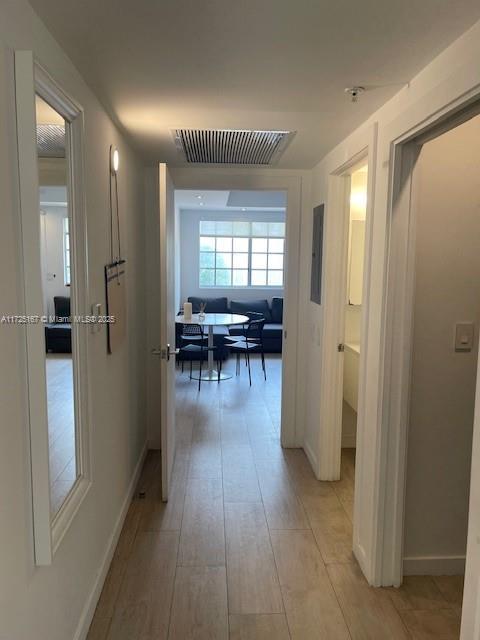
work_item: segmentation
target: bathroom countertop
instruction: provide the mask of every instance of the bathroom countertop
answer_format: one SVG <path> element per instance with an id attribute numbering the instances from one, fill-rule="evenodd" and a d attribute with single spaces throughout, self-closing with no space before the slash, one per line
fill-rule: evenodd
<path id="1" fill-rule="evenodd" d="M 360 345 L 359 343 L 351 342 L 347 342 L 344 344 L 345 348 L 359 355 L 360 353 Z"/>

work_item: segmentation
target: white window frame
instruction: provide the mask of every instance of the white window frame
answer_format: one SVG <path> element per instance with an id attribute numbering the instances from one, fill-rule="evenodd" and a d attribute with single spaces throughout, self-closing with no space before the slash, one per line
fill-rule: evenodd
<path id="1" fill-rule="evenodd" d="M 272 290 L 279 289 L 283 289 L 285 280 L 286 242 L 285 231 L 282 236 L 258 235 L 253 235 L 251 231 L 249 235 L 231 235 L 227 234 L 223 235 L 215 233 L 205 233 L 201 232 L 201 222 L 246 222 L 237 220 L 225 221 L 202 220 L 199 222 L 198 237 L 198 245 L 199 251 L 198 264 L 199 272 L 198 281 L 200 289 L 267 289 Z M 232 283 L 234 269 L 233 264 L 233 255 L 236 253 L 245 253 L 248 257 L 248 266 L 245 268 L 241 267 L 237 269 L 247 271 L 248 284 L 244 285 L 223 285 L 219 284 L 205 285 L 200 282 L 200 272 L 205 269 L 210 270 L 214 272 L 214 281 L 217 269 L 216 262 L 216 257 L 217 253 L 230 253 L 232 256 L 232 267 L 224 269 L 232 271 Z M 225 238 L 232 239 L 232 251 L 217 251 L 216 246 L 213 251 L 201 250 L 201 238 Z M 267 259 L 267 265 L 265 269 L 252 269 L 252 258 L 254 254 L 252 247 L 254 240 L 265 240 L 267 243 L 267 252 L 254 252 L 259 255 L 266 255 Z M 269 271 L 281 271 L 282 275 L 282 285 L 268 285 L 268 275 Z M 269 269 L 269 256 L 272 255 L 281 255 L 283 259 L 283 265 L 282 269 Z M 266 272 L 266 284 L 262 284 L 258 285 L 252 284 L 252 272 L 258 270 Z M 248 240 L 248 252 L 233 251 L 233 241 L 236 239 Z M 210 253 L 214 255 L 214 268 L 202 267 L 200 263 L 202 254 L 207 254 Z M 283 240 L 283 252 L 269 252 L 269 240 Z M 251 225 L 257 222 L 268 224 L 271 222 L 283 224 L 286 230 L 286 225 L 285 221 L 246 221 Z"/>
<path id="2" fill-rule="evenodd" d="M 16 106 L 21 220 L 21 238 L 23 250 L 23 270 L 24 314 L 34 316 L 43 308 L 41 272 L 38 162 L 37 158 L 35 96 L 38 95 L 66 119 L 66 155 L 68 159 L 68 196 L 71 240 L 70 255 L 72 275 L 71 297 L 72 313 L 76 315 L 88 314 L 87 228 L 84 195 L 84 154 L 83 147 L 84 121 L 82 108 L 62 90 L 34 58 L 31 51 L 16 51 L 15 56 Z M 30 461 L 31 465 L 35 564 L 40 565 L 51 565 L 53 558 L 91 486 L 90 445 L 90 414 L 88 366 L 88 342 L 87 325 L 72 323 L 72 350 L 74 385 L 77 479 L 62 505 L 52 520 L 51 511 L 45 355 L 44 324 L 40 322 L 26 325 L 27 398 L 29 413 Z"/>

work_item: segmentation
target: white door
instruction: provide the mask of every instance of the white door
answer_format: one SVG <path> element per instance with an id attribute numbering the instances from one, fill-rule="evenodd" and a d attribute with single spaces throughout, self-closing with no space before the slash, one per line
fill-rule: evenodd
<path id="1" fill-rule="evenodd" d="M 162 498 L 164 502 L 168 500 L 171 477 L 175 454 L 175 314 L 175 263 L 174 259 L 175 229 L 174 187 L 166 164 L 161 163 L 159 167 L 159 178 L 160 254 L 160 335 L 161 343 L 160 347 L 161 365 L 161 452 L 162 474 Z"/>

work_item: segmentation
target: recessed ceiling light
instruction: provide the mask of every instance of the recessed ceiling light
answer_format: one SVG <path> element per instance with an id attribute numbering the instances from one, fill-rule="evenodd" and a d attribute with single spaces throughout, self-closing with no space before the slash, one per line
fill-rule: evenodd
<path id="1" fill-rule="evenodd" d="M 194 196 L 198 199 L 202 199 L 203 197 L 203 196 L 198 194 L 199 195 Z"/>
<path id="2" fill-rule="evenodd" d="M 246 211 L 246 208 L 244 207 L 243 206 L 241 210 L 243 211 Z"/>
<path id="3" fill-rule="evenodd" d="M 204 206 L 204 203 L 202 202 L 199 203 L 200 206 Z"/>

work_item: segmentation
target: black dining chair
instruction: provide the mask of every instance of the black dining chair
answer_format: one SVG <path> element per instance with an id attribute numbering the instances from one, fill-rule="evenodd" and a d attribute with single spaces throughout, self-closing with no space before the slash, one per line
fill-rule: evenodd
<path id="1" fill-rule="evenodd" d="M 198 388 L 200 392 L 201 384 L 202 372 L 204 357 L 210 352 L 217 352 L 217 360 L 218 382 L 220 382 L 222 364 L 221 360 L 218 356 L 219 351 L 216 346 L 208 347 L 208 336 L 204 333 L 203 326 L 198 324 L 184 324 L 180 340 L 181 340 L 179 352 L 183 354 L 188 354 L 190 362 L 190 379 L 192 379 L 193 367 L 192 368 L 194 356 L 199 356 L 199 369 Z M 182 373 L 184 370 L 184 360 L 182 357 Z"/>
<path id="2" fill-rule="evenodd" d="M 249 319 L 249 322 L 244 325 L 244 335 L 237 340 L 233 341 L 228 341 L 230 352 L 236 355 L 236 375 L 240 374 L 240 358 L 242 354 L 245 356 L 248 369 L 250 387 L 252 383 L 251 378 L 250 353 L 255 352 L 260 352 L 263 372 L 266 381 L 266 370 L 264 354 L 263 335 L 263 331 L 266 319 L 262 316 L 261 318 L 255 318 Z"/>

